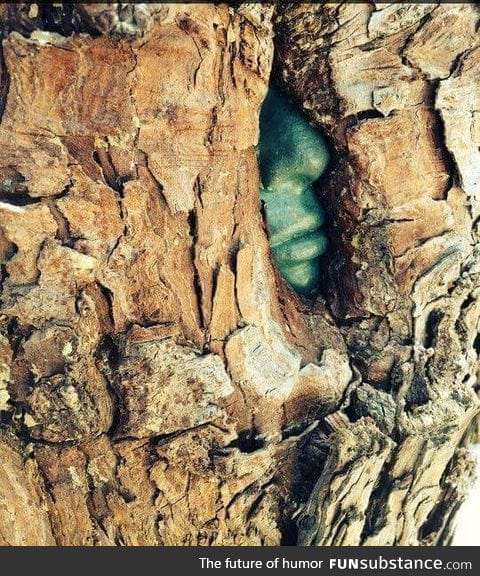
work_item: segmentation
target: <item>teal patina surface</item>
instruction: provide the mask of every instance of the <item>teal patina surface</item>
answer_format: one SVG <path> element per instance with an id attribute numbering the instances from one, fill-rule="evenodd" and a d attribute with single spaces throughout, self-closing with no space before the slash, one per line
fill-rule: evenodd
<path id="1" fill-rule="evenodd" d="M 329 162 L 329 152 L 325 141 L 301 113 L 282 96 L 277 89 L 271 86 L 262 108 L 260 118 L 260 139 L 258 147 L 258 157 L 261 181 L 260 198 L 264 205 L 271 249 L 281 274 L 297 292 L 308 295 L 319 284 L 319 256 L 325 252 L 327 245 L 327 239 L 322 227 L 324 220 L 324 212 L 312 186 L 324 172 Z"/>

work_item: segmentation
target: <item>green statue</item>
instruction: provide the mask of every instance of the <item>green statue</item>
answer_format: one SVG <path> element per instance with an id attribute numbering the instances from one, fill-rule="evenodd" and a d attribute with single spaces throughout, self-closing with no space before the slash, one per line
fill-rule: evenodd
<path id="1" fill-rule="evenodd" d="M 325 172 L 329 159 L 329 154 L 325 140 L 308 122 L 302 114 L 293 106 L 274 88 L 271 86 L 262 108 L 260 118 L 260 139 L 258 147 L 258 155 L 261 181 L 260 198 L 264 205 L 271 249 L 280 271 L 283 276 L 298 293 L 308 295 L 319 283 L 319 266 L 318 257 L 325 252 L 327 245 L 325 233 L 321 229 L 324 219 L 324 211 L 311 185 Z"/>

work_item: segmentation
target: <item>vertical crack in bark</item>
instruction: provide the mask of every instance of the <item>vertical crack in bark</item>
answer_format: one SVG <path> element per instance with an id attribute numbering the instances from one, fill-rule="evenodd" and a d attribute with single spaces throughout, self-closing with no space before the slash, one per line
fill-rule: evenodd
<path id="1" fill-rule="evenodd" d="M 3 54 L 3 46 L 0 46 L 0 124 L 1 124 L 6 106 L 9 91 L 10 83 L 10 79 L 8 71 L 5 62 Z M 4 43 L 3 42 L 3 34 L 0 28 L 0 42 Z"/>
<path id="2" fill-rule="evenodd" d="M 203 293 L 201 277 L 197 264 L 197 247 L 198 237 L 197 206 L 201 204 L 201 184 L 199 178 L 197 177 L 194 188 L 195 198 L 195 204 L 193 210 L 190 211 L 187 218 L 189 229 L 189 233 L 191 240 L 191 247 L 190 252 L 193 271 L 193 284 L 196 297 L 196 306 L 199 319 L 199 325 L 202 330 L 205 331 L 207 327 L 204 315 L 203 306 L 204 308 Z"/>

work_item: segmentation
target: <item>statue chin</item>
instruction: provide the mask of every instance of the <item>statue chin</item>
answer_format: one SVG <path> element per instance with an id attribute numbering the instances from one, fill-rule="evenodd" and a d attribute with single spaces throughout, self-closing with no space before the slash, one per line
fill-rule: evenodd
<path id="1" fill-rule="evenodd" d="M 260 138 L 257 150 L 261 180 L 260 199 L 264 206 L 271 250 L 283 278 L 298 292 L 307 296 L 318 286 L 320 277 L 319 258 L 327 249 L 327 237 L 322 227 L 324 223 L 324 211 L 312 186 L 326 170 L 329 160 L 329 153 L 326 142 L 319 132 L 312 127 L 307 120 L 276 88 L 271 86 L 264 102 L 260 116 Z"/>

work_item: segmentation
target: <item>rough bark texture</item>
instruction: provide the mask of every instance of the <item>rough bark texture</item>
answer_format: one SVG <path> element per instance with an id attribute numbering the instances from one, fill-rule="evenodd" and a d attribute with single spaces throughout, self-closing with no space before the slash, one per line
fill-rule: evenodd
<path id="1" fill-rule="evenodd" d="M 122 9 L 115 5 L 2 5 L 3 51 L 1 62 L 0 189 L 1 321 L 0 348 L 0 544 L 49 545 L 170 545 L 191 544 L 424 545 L 449 543 L 454 515 L 468 488 L 473 466 L 463 441 L 479 407 L 477 396 L 479 301 L 478 217 L 480 212 L 480 152 L 478 9 L 472 5 L 382 5 L 366 4 L 296 4 L 279 8 L 262 5 L 137 5 Z M 332 247 L 325 261 L 325 292 L 314 301 L 301 301 L 282 281 L 273 265 L 258 200 L 258 176 L 255 152 L 259 109 L 272 71 L 284 89 L 330 139 L 336 158 L 320 193 L 328 209 Z"/>

